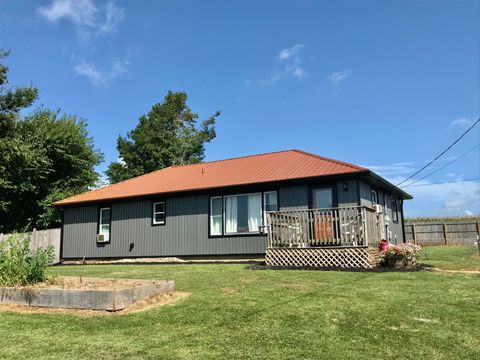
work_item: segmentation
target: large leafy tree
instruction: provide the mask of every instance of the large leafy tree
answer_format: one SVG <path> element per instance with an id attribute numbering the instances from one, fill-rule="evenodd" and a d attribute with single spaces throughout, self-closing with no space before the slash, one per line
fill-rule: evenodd
<path id="1" fill-rule="evenodd" d="M 94 149 L 93 143 L 86 130 L 86 122 L 71 115 L 61 115 L 57 112 L 44 109 L 40 109 L 24 119 L 17 122 L 7 141 L 10 146 L 1 153 L 2 165 L 5 169 L 0 175 L 4 180 L 4 185 L 0 187 L 0 201 L 4 206 L 0 213 L 0 231 L 6 232 L 23 228 L 30 225 L 39 228 L 44 228 L 56 226 L 60 223 L 59 213 L 51 206 L 54 201 L 83 192 L 95 185 L 100 175 L 93 168 L 102 161 L 103 156 L 99 151 Z"/>
<path id="2" fill-rule="evenodd" d="M 2 86 L 0 97 L 0 232 L 8 232 L 34 226 L 41 228 L 51 227 L 59 224 L 60 216 L 51 206 L 52 202 L 86 190 L 95 184 L 99 176 L 94 170 L 94 166 L 101 162 L 102 156 L 93 146 L 92 140 L 88 136 L 85 122 L 69 115 L 64 115 L 45 109 L 40 109 L 23 118 L 19 114 L 20 110 L 29 106 L 37 97 L 37 89 L 33 87 L 7 89 L 7 68 L 0 64 L 0 78 Z M 3 52 L 2 58 L 9 53 Z"/>
<path id="3" fill-rule="evenodd" d="M 183 92 L 168 92 L 163 102 L 155 104 L 149 113 L 140 117 L 139 122 L 135 129 L 128 133 L 126 138 L 119 136 L 117 146 L 121 160 L 110 164 L 106 173 L 110 182 L 114 183 L 149 172 L 170 166 L 195 163 L 202 161 L 204 157 L 205 144 L 215 138 L 215 121 L 220 114 L 219 110 L 207 119 L 199 122 L 199 116 L 187 106 L 187 94 Z"/>
<path id="4" fill-rule="evenodd" d="M 18 118 L 19 111 L 30 106 L 37 98 L 38 94 L 38 89 L 32 86 L 24 87 L 8 87 L 8 78 L 7 80 L 8 67 L 2 63 L 0 63 L 0 144 L 2 139 L 9 135 L 10 131 L 12 131 Z M 0 49 L 0 61 L 7 57 L 9 54 L 9 50 Z"/>

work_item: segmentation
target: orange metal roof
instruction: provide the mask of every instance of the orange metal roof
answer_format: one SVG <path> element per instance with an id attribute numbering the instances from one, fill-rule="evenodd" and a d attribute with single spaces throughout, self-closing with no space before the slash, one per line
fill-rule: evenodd
<path id="1" fill-rule="evenodd" d="M 174 166 L 155 171 L 102 188 L 90 191 L 55 202 L 54 206 L 60 206 L 79 203 L 169 193 L 216 188 L 231 186 L 273 182 L 278 181 L 352 173 L 365 172 L 369 169 L 335 160 L 326 158 L 298 150 L 288 150 L 282 151 L 189 165 Z"/>

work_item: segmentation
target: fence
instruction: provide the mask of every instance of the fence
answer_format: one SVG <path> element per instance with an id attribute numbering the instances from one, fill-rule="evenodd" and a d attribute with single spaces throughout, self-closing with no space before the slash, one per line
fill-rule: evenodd
<path id="1" fill-rule="evenodd" d="M 479 240 L 480 234 L 480 222 L 447 222 L 445 223 L 417 223 L 405 224 L 405 240 L 408 242 L 412 242 L 421 245 L 472 245 Z"/>
<path id="2" fill-rule="evenodd" d="M 55 258 L 54 262 L 56 263 L 60 261 L 60 248 L 61 228 L 54 228 L 56 229 L 40 230 L 34 230 L 31 237 L 30 242 L 30 249 L 35 250 L 39 248 L 45 248 L 51 245 L 54 247 Z M 11 234 L 0 234 L 0 242 L 7 238 Z"/>

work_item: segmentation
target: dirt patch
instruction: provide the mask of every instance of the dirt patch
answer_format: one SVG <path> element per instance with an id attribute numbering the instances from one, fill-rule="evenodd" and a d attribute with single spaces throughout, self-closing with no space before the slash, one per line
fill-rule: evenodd
<path id="1" fill-rule="evenodd" d="M 239 283 L 246 284 L 250 284 L 256 282 L 256 279 L 252 277 L 241 277 L 239 281 L 241 282 Z"/>
<path id="2" fill-rule="evenodd" d="M 148 311 L 160 307 L 170 305 L 174 305 L 179 301 L 189 296 L 191 293 L 183 292 L 174 292 L 174 293 L 156 296 L 149 299 L 136 301 L 136 302 L 124 309 L 119 311 L 87 310 L 68 309 L 60 308 L 53 308 L 33 307 L 18 305 L 0 305 L 0 312 L 12 312 L 24 314 L 42 314 L 65 315 L 70 315 L 82 317 L 109 316 L 119 316 L 131 314 Z"/>
<path id="3" fill-rule="evenodd" d="M 283 288 L 292 289 L 300 291 L 307 292 L 311 290 L 310 287 L 304 284 L 298 283 L 291 283 L 289 284 L 281 284 L 282 289 Z"/>
<path id="4" fill-rule="evenodd" d="M 449 270 L 438 268 L 430 268 L 429 270 L 438 272 L 447 273 L 451 273 L 468 274 L 475 274 L 480 275 L 480 270 Z"/>
<path id="5" fill-rule="evenodd" d="M 225 294 L 237 294 L 239 292 L 236 288 L 228 287 L 224 287 L 226 288 L 221 288 L 220 291 L 221 292 Z"/>

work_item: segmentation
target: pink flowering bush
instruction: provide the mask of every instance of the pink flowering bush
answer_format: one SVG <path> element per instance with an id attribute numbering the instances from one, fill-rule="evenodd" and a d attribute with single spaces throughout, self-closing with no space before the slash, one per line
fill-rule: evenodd
<path id="1" fill-rule="evenodd" d="M 384 259 L 403 259 L 411 261 L 412 260 L 416 260 L 418 253 L 422 250 L 421 246 L 411 243 L 404 243 L 399 245 L 389 244 L 381 250 L 381 257 Z"/>

